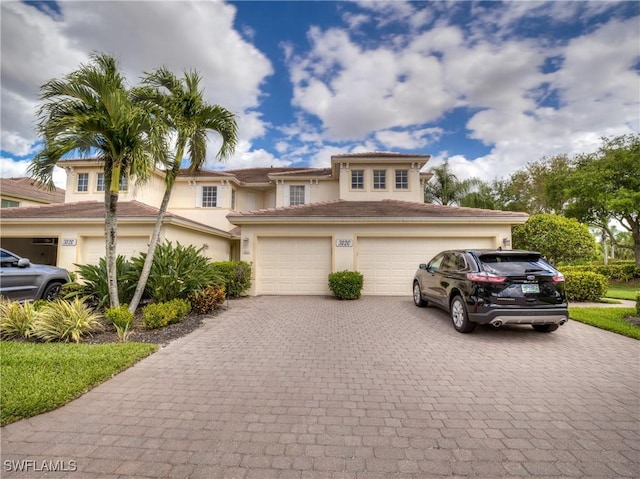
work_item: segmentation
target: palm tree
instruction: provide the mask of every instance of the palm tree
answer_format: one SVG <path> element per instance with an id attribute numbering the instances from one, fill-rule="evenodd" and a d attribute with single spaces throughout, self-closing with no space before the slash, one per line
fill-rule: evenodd
<path id="1" fill-rule="evenodd" d="M 105 242 L 110 302 L 113 307 L 119 306 L 116 271 L 117 213 L 119 186 L 121 178 L 127 175 L 140 183 L 148 178 L 157 161 L 163 158 L 166 151 L 164 145 L 166 128 L 163 122 L 159 122 L 152 112 L 135 103 L 115 60 L 106 54 L 92 53 L 88 64 L 82 64 L 79 69 L 60 79 L 53 79 L 42 85 L 40 98 L 44 101 L 38 112 L 39 118 L 37 129 L 43 140 L 44 146 L 31 162 L 29 169 L 31 176 L 53 188 L 52 174 L 55 166 L 65 154 L 78 153 L 82 156 L 95 155 L 104 163 L 105 187 Z"/>
<path id="2" fill-rule="evenodd" d="M 139 104 L 146 105 L 150 108 L 157 108 L 175 138 L 175 145 L 173 151 L 169 156 L 171 160 L 165 172 L 165 191 L 148 250 L 134 296 L 129 305 L 129 311 L 135 312 L 144 291 L 151 268 L 162 225 L 175 181 L 180 171 L 185 151 L 189 154 L 189 173 L 200 170 L 206 159 L 207 132 L 217 132 L 222 139 L 222 144 L 217 156 L 220 161 L 233 154 L 237 140 L 237 126 L 234 114 L 221 106 L 208 104 L 203 97 L 203 93 L 200 89 L 200 75 L 194 71 L 184 72 L 183 78 L 179 78 L 164 67 L 147 74 L 143 79 L 143 88 L 136 90 L 136 97 Z"/>
<path id="3" fill-rule="evenodd" d="M 459 180 L 455 174 L 450 169 L 449 163 L 445 162 L 441 166 L 435 167 L 431 170 L 433 174 L 432 178 L 426 183 L 425 187 L 424 196 L 425 202 L 429 202 L 442 205 L 460 205 L 462 200 L 471 190 L 475 186 L 479 184 L 479 180 L 474 178 L 463 180 Z"/>

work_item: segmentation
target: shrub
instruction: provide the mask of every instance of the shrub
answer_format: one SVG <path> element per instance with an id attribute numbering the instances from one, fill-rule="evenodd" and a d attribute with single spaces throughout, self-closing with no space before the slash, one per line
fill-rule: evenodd
<path id="1" fill-rule="evenodd" d="M 11 301 L 0 299 L 0 332 L 2 336 L 9 339 L 18 338 L 29 338 L 32 332 L 36 310 L 32 303 L 28 302 L 21 304 L 15 301 Z"/>
<path id="2" fill-rule="evenodd" d="M 197 249 L 193 246 L 183 246 L 178 242 L 175 247 L 171 242 L 167 241 L 158 245 L 155 252 L 153 262 L 145 290 L 147 296 L 158 302 L 167 302 L 177 298 L 186 299 L 189 292 L 201 289 L 209 285 L 224 284 L 221 276 L 213 266 L 212 262 L 202 254 L 202 249 Z M 127 276 L 132 281 L 137 282 L 141 273 L 147 253 L 142 253 L 131 260 L 131 268 Z"/>
<path id="3" fill-rule="evenodd" d="M 239 297 L 246 293 L 251 286 L 251 266 L 249 263 L 241 261 L 226 261 L 213 263 L 214 268 L 217 270 L 221 277 L 227 293 L 229 297 Z"/>
<path id="4" fill-rule="evenodd" d="M 82 290 L 74 286 L 70 286 L 72 294 L 65 294 L 66 298 L 82 296 L 88 297 L 92 304 L 97 308 L 102 308 L 110 303 L 107 274 L 106 262 L 105 258 L 100 258 L 98 265 L 76 265 L 79 275 L 83 278 Z M 120 255 L 116 257 L 116 272 L 118 287 L 118 295 L 121 303 L 129 303 L 133 296 L 137 282 L 137 278 L 132 278 L 129 272 L 131 268 L 131 264 L 124 256 Z"/>
<path id="5" fill-rule="evenodd" d="M 144 326 L 149 329 L 154 329 L 166 326 L 170 324 L 181 322 L 184 318 L 191 310 L 191 306 L 189 302 L 181 299 L 175 299 L 171 301 L 163 303 L 156 303 L 145 306 L 142 310 L 142 321 Z"/>
<path id="6" fill-rule="evenodd" d="M 598 265 L 594 266 L 594 271 L 607 277 L 612 280 L 625 281 L 629 281 L 640 276 L 640 268 L 636 266 L 634 262 L 618 262 L 605 265 Z"/>
<path id="7" fill-rule="evenodd" d="M 514 249 L 526 249 L 540 252 L 544 256 L 552 263 L 569 262 L 593 258 L 596 251 L 596 243 L 587 226 L 573 219 L 549 214 L 538 214 L 530 217 L 525 224 L 513 227 L 512 234 Z"/>
<path id="8" fill-rule="evenodd" d="M 360 298 L 363 285 L 363 275 L 356 271 L 346 271 L 330 273 L 328 277 L 329 279 L 329 287 L 338 299 L 356 299 Z"/>
<path id="9" fill-rule="evenodd" d="M 46 342 L 55 341 L 60 341 L 67 342 L 72 341 L 78 343 L 83 335 L 88 334 L 103 327 L 99 321 L 100 315 L 95 313 L 84 304 L 82 300 L 77 298 L 70 302 L 60 299 L 54 301 L 37 312 L 33 327 L 33 336 Z"/>
<path id="10" fill-rule="evenodd" d="M 193 311 L 198 314 L 207 314 L 212 312 L 217 309 L 219 305 L 223 304 L 226 298 L 225 290 L 224 286 L 208 286 L 200 290 L 190 292 L 187 297 Z"/>
<path id="11" fill-rule="evenodd" d="M 606 277 L 597 273 L 586 271 L 567 274 L 565 276 L 565 290 L 568 300 L 573 301 L 597 301 L 605 295 L 608 289 L 608 281 Z"/>
<path id="12" fill-rule="evenodd" d="M 636 312 L 640 317 L 640 292 L 636 297 Z"/>
<path id="13" fill-rule="evenodd" d="M 125 342 L 128 338 L 131 332 L 131 328 L 134 318 L 134 314 L 128 311 L 127 305 L 122 305 L 118 308 L 109 308 L 105 309 L 105 319 L 114 326 L 120 342 Z"/>

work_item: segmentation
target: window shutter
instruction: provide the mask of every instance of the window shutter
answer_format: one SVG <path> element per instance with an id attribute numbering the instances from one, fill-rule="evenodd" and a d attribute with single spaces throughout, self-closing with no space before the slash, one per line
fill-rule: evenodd
<path id="1" fill-rule="evenodd" d="M 305 204 L 309 204 L 310 202 L 310 189 L 309 185 L 305 185 L 304 188 L 304 202 Z"/>
<path id="2" fill-rule="evenodd" d="M 196 207 L 201 208 L 202 206 L 202 186 L 196 186 Z"/>
<path id="3" fill-rule="evenodd" d="M 284 185 L 284 193 L 283 206 L 290 206 L 290 192 L 291 186 L 289 185 Z"/>

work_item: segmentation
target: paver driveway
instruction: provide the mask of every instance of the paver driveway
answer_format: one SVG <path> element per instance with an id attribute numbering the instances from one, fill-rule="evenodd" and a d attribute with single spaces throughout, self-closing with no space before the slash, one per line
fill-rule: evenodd
<path id="1" fill-rule="evenodd" d="M 199 331 L 179 340 L 61 409 L 2 428 L 2 477 L 24 477 L 8 471 L 20 460 L 33 460 L 38 468 L 44 465 L 77 468 L 78 472 L 50 473 L 45 477 L 89 478 L 93 477 L 250 478 L 347 478 L 473 476 L 637 477 L 640 472 L 640 384 L 638 342 L 574 322 L 551 334 L 540 334 L 527 327 L 504 329 L 481 327 L 472 335 L 456 334 L 445 312 L 414 307 L 410 298 L 365 298 L 347 303 L 324 297 L 260 297 L 231 302 L 231 310 L 208 321 Z M 32 478 L 45 474 L 30 472 Z"/>

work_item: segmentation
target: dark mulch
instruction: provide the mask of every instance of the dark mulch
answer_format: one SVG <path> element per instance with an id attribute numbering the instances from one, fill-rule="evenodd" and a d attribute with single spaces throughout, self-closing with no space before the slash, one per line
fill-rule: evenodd
<path id="1" fill-rule="evenodd" d="M 165 345 L 174 340 L 186 335 L 199 328 L 206 319 L 216 316 L 226 310 L 224 306 L 207 315 L 189 314 L 182 322 L 155 329 L 147 329 L 140 323 L 140 318 L 136 318 L 133 330 L 126 341 L 133 342 L 151 343 L 161 345 Z M 113 326 L 102 319 L 103 330 L 94 332 L 90 335 L 85 336 L 80 342 L 90 344 L 112 343 L 118 342 L 118 337 Z"/>

